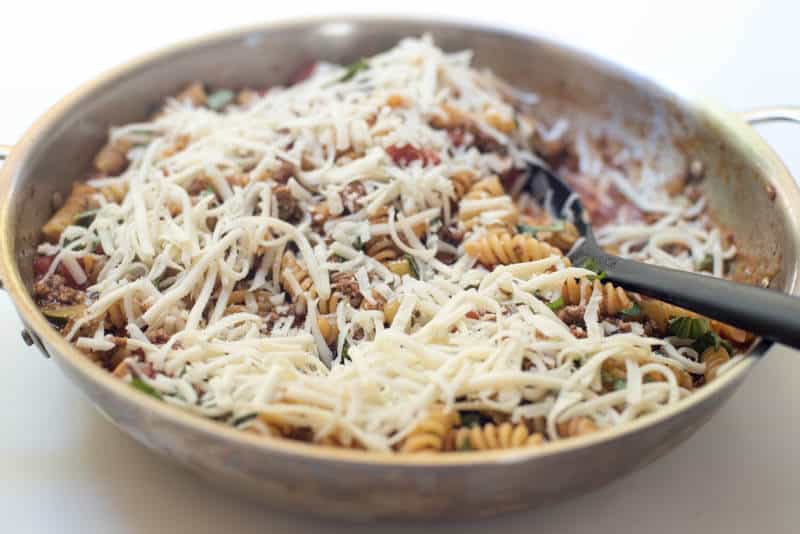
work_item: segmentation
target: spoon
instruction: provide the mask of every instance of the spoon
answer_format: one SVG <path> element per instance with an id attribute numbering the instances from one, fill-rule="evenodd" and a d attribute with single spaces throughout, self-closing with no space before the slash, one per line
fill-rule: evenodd
<path id="1" fill-rule="evenodd" d="M 530 165 L 528 191 L 544 206 L 546 200 L 560 219 L 567 212 L 572 213 L 572 220 L 583 240 L 569 252 L 568 256 L 574 265 L 578 266 L 593 262 L 605 273 L 605 279 L 628 290 L 661 300 L 742 329 L 762 337 L 800 349 L 800 299 L 774 290 L 759 288 L 724 279 L 652 265 L 609 254 L 598 245 L 590 223 L 577 196 L 561 178 L 546 168 Z"/>

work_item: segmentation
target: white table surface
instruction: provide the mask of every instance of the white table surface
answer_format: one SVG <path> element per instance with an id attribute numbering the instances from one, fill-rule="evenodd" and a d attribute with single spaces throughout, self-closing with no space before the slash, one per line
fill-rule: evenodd
<path id="1" fill-rule="evenodd" d="M 4 340 L 0 365 L 0 532 L 118 533 L 287 532 L 447 531 L 452 525 L 406 525 L 394 523 L 355 526 L 289 515 L 226 496 L 145 449 L 104 420 L 50 362 L 22 343 L 19 322 L 6 295 L 0 293 L 0 334 Z M 794 444 L 800 436 L 800 361 L 797 352 L 776 347 L 719 414 L 684 445 L 652 465 L 589 495 L 543 510 L 456 525 L 461 532 L 653 533 L 698 532 L 755 533 L 800 531 L 800 455 Z M 800 103 L 800 69 L 797 56 L 799 3 L 744 0 L 733 2 L 670 1 L 653 7 L 645 2 L 508 2 L 493 1 L 477 7 L 405 0 L 397 10 L 420 14 L 446 14 L 538 30 L 612 58 L 666 83 L 715 98 L 733 110 L 780 103 Z M 110 2 L 14 2 L 2 8 L 0 36 L 0 142 L 12 143 L 40 113 L 67 91 L 120 61 L 186 37 L 268 19 L 331 12 L 324 2 L 196 2 L 197 7 L 139 0 L 115 5 Z M 800 175 L 800 127 L 780 126 L 763 131 L 796 175 Z M 384 3 L 338 1 L 339 12 L 367 12 Z"/>

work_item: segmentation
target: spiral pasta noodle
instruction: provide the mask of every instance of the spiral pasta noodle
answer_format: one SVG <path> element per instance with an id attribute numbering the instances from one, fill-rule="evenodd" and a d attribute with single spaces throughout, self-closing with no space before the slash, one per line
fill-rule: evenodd
<path id="1" fill-rule="evenodd" d="M 468 427 L 461 427 L 451 430 L 448 439 L 448 450 L 486 450 L 505 449 L 541 445 L 545 440 L 541 433 L 531 433 L 525 424 L 521 423 L 514 425 L 508 421 L 497 425 L 490 423 Z"/>
<path id="2" fill-rule="evenodd" d="M 591 297 L 594 291 L 599 291 L 602 297 L 600 308 L 602 314 L 610 316 L 616 315 L 631 308 L 634 302 L 624 290 L 620 287 L 615 286 L 609 282 L 604 284 L 597 279 L 591 280 L 585 278 L 581 279 L 568 279 L 563 283 L 561 295 L 566 305 L 575 305 L 586 304 Z"/>
<path id="3" fill-rule="evenodd" d="M 499 265 L 505 265 L 542 259 L 554 255 L 562 255 L 558 249 L 549 244 L 541 242 L 529 235 L 519 234 L 513 236 L 506 232 L 490 232 L 482 237 L 465 243 L 464 249 L 467 254 L 475 258 L 489 270 Z"/>
<path id="4" fill-rule="evenodd" d="M 720 367 L 730 361 L 730 355 L 726 349 L 722 347 L 709 347 L 701 354 L 701 359 L 705 365 L 704 377 L 707 383 L 715 379 L 718 375 Z"/>
<path id="5" fill-rule="evenodd" d="M 461 171 L 453 174 L 450 178 L 450 182 L 452 185 L 455 199 L 459 200 L 467 195 L 474 183 L 475 178 L 473 173 L 469 171 Z"/>
<path id="6" fill-rule="evenodd" d="M 400 446 L 399 451 L 405 453 L 438 452 L 444 450 L 449 432 L 459 421 L 459 416 L 457 412 L 447 411 L 441 407 L 434 407 L 429 413 L 427 417 L 421 421 L 405 439 Z"/>
<path id="7" fill-rule="evenodd" d="M 321 334 L 326 343 L 330 346 L 334 345 L 336 343 L 338 336 L 338 328 L 334 322 L 324 317 L 319 317 L 317 320 L 317 324 Z"/>
<path id="8" fill-rule="evenodd" d="M 599 428 L 595 422 L 590 418 L 586 416 L 577 416 L 557 424 L 557 429 L 560 437 L 564 438 L 585 435 L 599 430 Z"/>

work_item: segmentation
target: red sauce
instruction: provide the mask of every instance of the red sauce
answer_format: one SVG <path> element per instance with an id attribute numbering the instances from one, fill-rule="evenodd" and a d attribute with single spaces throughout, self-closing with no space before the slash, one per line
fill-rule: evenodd
<path id="1" fill-rule="evenodd" d="M 400 145 L 390 145 L 386 150 L 396 165 L 403 167 L 407 166 L 413 162 L 418 160 L 422 162 L 423 166 L 439 164 L 441 160 L 437 153 L 432 150 L 427 148 L 419 149 L 410 144 Z"/>

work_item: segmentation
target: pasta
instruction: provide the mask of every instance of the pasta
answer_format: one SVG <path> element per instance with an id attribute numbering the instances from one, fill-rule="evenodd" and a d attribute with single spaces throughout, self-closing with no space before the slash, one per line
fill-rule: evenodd
<path id="1" fill-rule="evenodd" d="M 700 190 L 682 195 L 654 179 L 659 174 L 609 134 L 576 129 L 563 119 L 547 126 L 528 99 L 489 72 L 473 69 L 468 53 L 445 53 L 426 37 L 405 39 L 389 51 L 347 66 L 318 63 L 302 81 L 267 91 L 219 89 L 194 82 L 151 117 L 112 129 L 87 181 L 78 183 L 44 228 L 34 265 L 36 302 L 54 325 L 95 363 L 142 392 L 199 415 L 259 436 L 386 453 L 442 453 L 545 446 L 550 442 L 611 428 L 676 403 L 732 366 L 751 338 L 748 333 L 615 286 L 588 265 L 574 265 L 566 255 L 579 239 L 577 228 L 528 193 L 528 168 L 546 159 L 580 194 L 603 246 L 629 258 L 725 277 L 736 259 L 734 243 L 710 220 Z"/>
<path id="2" fill-rule="evenodd" d="M 560 251 L 547 243 L 538 241 L 530 235 L 518 234 L 513 236 L 505 231 L 490 231 L 480 238 L 467 242 L 464 247 L 466 253 L 475 258 L 485 267 L 490 269 L 500 265 L 528 262 L 546 258 L 552 255 L 560 255 Z"/>
<path id="3" fill-rule="evenodd" d="M 475 425 L 471 427 L 462 426 L 450 431 L 449 442 L 449 450 L 484 450 L 505 449 L 541 445 L 545 440 L 541 433 L 530 433 L 525 424 L 521 423 L 513 425 L 509 422 L 505 422 L 499 425 L 488 423 L 481 426 Z"/>

